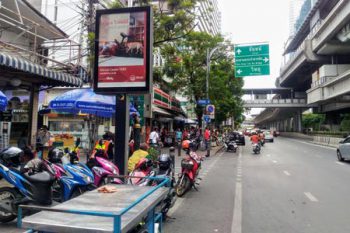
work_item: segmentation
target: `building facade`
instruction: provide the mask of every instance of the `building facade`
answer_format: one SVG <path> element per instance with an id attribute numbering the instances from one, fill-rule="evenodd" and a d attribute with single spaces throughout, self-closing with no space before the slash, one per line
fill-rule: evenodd
<path id="1" fill-rule="evenodd" d="M 196 21 L 196 29 L 197 31 L 206 32 L 212 35 L 217 35 L 221 33 L 221 12 L 219 11 L 218 2 L 217 0 L 205 0 L 199 2 L 197 8 L 197 13 L 198 17 Z"/>

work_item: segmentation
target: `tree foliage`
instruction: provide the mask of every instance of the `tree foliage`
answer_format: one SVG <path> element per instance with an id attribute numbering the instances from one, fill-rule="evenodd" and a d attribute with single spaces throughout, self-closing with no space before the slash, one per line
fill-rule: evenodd
<path id="1" fill-rule="evenodd" d="M 206 64 L 207 50 L 212 50 L 221 43 L 225 43 L 228 45 L 218 49 L 213 55 L 211 59 L 211 67 L 209 83 L 209 98 L 216 107 L 216 120 L 218 123 L 232 116 L 239 119 L 243 111 L 241 99 L 242 93 L 243 80 L 234 77 L 233 56 L 225 49 L 232 47 L 220 36 L 215 36 L 202 32 L 191 32 L 184 38 L 174 43 L 162 46 L 163 56 L 166 60 L 164 70 L 165 75 L 172 80 L 170 85 L 172 86 L 173 90 L 177 90 L 189 98 L 195 103 L 200 99 L 206 99 L 206 76 L 207 68 Z M 196 113 L 198 120 L 202 118 L 203 112 L 202 106 L 196 106 Z"/>
<path id="2" fill-rule="evenodd" d="M 343 114 L 342 116 L 342 120 L 340 124 L 340 129 L 341 131 L 345 131 L 349 132 L 350 130 L 350 114 Z"/>
<path id="3" fill-rule="evenodd" d="M 164 43 L 174 41 L 184 37 L 195 28 L 196 14 L 196 6 L 198 2 L 203 0 L 160 0 L 156 2 L 149 0 L 134 0 L 134 4 L 138 6 L 143 6 L 152 5 L 153 7 L 154 36 L 154 45 L 155 47 L 159 46 Z M 122 6 L 118 0 L 114 0 L 113 2 L 109 4 L 109 8 L 121 8 Z"/>
<path id="4" fill-rule="evenodd" d="M 315 130 L 320 130 L 321 123 L 322 124 L 323 124 L 325 120 L 325 115 L 323 114 L 314 114 L 310 113 L 308 114 L 303 114 L 302 117 L 302 124 L 303 128 L 312 128 Z"/>

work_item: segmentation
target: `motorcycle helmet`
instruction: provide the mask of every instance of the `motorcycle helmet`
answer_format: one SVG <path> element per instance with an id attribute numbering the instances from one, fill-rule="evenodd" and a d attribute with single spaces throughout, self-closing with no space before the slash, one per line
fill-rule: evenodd
<path id="1" fill-rule="evenodd" d="M 182 149 L 186 150 L 190 148 L 190 141 L 188 140 L 184 140 L 182 143 Z"/>
<path id="2" fill-rule="evenodd" d="M 51 150 L 50 150 L 48 154 L 48 158 L 50 162 L 55 163 L 61 163 L 61 160 L 64 155 L 63 151 L 61 149 L 55 148 Z"/>
<path id="3" fill-rule="evenodd" d="M 161 154 L 158 159 L 159 167 L 162 170 L 166 170 L 170 168 L 172 160 L 171 162 L 171 160 L 170 155 L 166 154 Z"/>
<path id="4" fill-rule="evenodd" d="M 21 158 L 24 154 L 23 150 L 19 149 L 21 148 L 14 147 L 10 147 L 5 149 L 0 153 L 0 159 L 4 161 L 7 164 L 5 165 L 14 166 L 19 166 L 21 161 Z"/>

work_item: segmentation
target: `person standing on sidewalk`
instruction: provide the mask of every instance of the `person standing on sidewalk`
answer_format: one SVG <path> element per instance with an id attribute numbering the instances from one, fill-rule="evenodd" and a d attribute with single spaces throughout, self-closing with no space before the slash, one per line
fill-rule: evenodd
<path id="1" fill-rule="evenodd" d="M 177 144 L 181 144 L 182 138 L 182 132 L 179 127 L 176 132 L 176 140 Z"/>
<path id="2" fill-rule="evenodd" d="M 157 128 L 153 128 L 153 130 L 150 134 L 150 140 L 149 138 L 150 142 L 150 145 L 153 146 L 158 144 L 159 140 L 159 135 L 157 131 Z"/>
<path id="3" fill-rule="evenodd" d="M 206 127 L 204 134 L 205 144 L 205 148 L 207 152 L 207 157 L 211 156 L 210 155 L 209 149 L 210 137 L 210 131 L 208 127 Z"/>

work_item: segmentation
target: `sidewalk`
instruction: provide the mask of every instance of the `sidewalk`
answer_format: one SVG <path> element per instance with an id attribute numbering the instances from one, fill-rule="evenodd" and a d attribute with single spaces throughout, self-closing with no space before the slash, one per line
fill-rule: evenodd
<path id="1" fill-rule="evenodd" d="M 211 147 L 210 156 L 214 156 L 219 152 L 222 150 L 223 146 L 217 146 L 215 147 Z M 203 157 L 205 157 L 205 156 L 207 152 L 206 150 L 202 151 L 204 150 L 197 150 L 196 153 Z M 165 147 L 161 149 L 161 152 L 164 153 L 169 153 L 169 151 L 170 147 Z M 178 150 L 175 146 L 175 156 L 179 155 L 178 154 Z M 181 156 L 182 156 L 186 153 L 185 152 L 183 149 L 181 152 Z"/>

